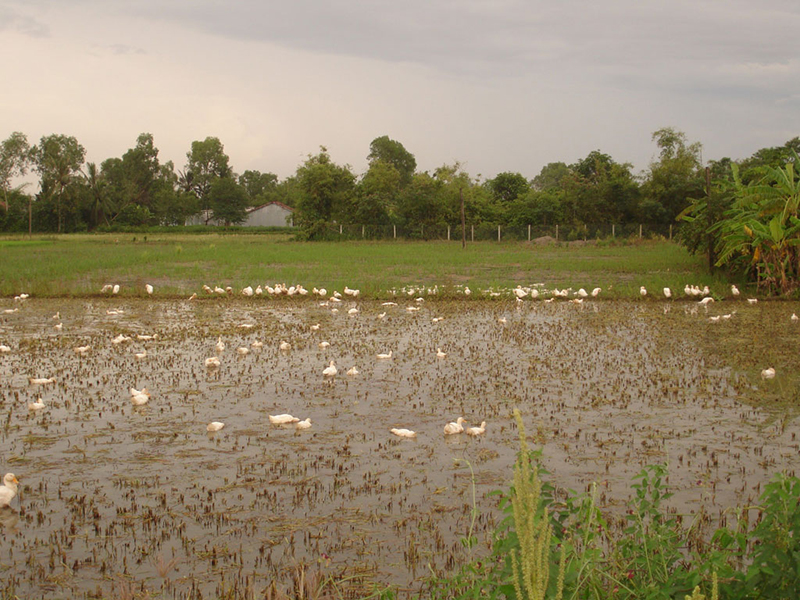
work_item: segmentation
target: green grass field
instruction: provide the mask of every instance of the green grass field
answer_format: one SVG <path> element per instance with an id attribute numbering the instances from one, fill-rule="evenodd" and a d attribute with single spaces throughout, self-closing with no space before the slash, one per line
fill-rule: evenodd
<path id="1" fill-rule="evenodd" d="M 639 286 L 645 285 L 653 297 L 662 297 L 661 290 L 665 285 L 681 293 L 685 284 L 708 285 L 716 296 L 728 295 L 729 284 L 723 275 L 709 276 L 700 257 L 693 257 L 677 244 L 664 241 L 642 241 L 637 243 L 568 245 L 538 245 L 525 242 L 479 242 L 468 244 L 464 250 L 458 242 L 378 242 L 298 243 L 283 235 L 199 235 L 159 234 L 155 235 L 107 234 L 6 238 L 0 239 L 0 294 L 7 296 L 25 292 L 39 297 L 94 295 L 107 283 L 120 283 L 123 295 L 144 295 L 144 283 L 154 284 L 158 296 L 179 297 L 200 291 L 202 284 L 230 286 L 237 290 L 248 285 L 284 283 L 341 290 L 345 285 L 360 289 L 365 297 L 384 297 L 393 287 L 438 285 L 442 294 L 452 293 L 457 285 L 467 285 L 475 291 L 488 288 L 544 283 L 547 287 L 603 288 L 603 297 L 639 297 Z"/>

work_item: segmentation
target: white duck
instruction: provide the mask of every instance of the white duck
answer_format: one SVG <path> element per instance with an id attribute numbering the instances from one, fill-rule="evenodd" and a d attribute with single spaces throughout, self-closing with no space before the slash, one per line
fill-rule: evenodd
<path id="1" fill-rule="evenodd" d="M 32 385 L 45 385 L 50 384 L 55 382 L 55 378 L 29 378 L 29 383 Z"/>
<path id="2" fill-rule="evenodd" d="M 466 433 L 471 436 L 477 436 L 481 435 L 485 433 L 486 426 L 486 422 L 484 420 L 479 427 L 471 427 L 466 429 Z"/>
<path id="3" fill-rule="evenodd" d="M 219 367 L 221 363 L 220 362 L 219 358 L 215 357 L 211 357 L 205 359 L 204 363 L 207 368 L 215 368 Z"/>
<path id="4" fill-rule="evenodd" d="M 444 427 L 444 435 L 452 435 L 462 433 L 464 430 L 463 423 L 467 422 L 463 417 L 459 417 L 455 422 L 451 422 L 447 423 Z"/>
<path id="5" fill-rule="evenodd" d="M 146 284 L 145 286 L 145 290 L 148 295 L 152 295 L 154 290 L 153 286 L 150 284 Z"/>
<path id="6" fill-rule="evenodd" d="M 645 287 L 644 286 L 640 286 L 640 291 L 639 291 L 641 296 L 644 297 L 647 295 L 647 291 Z"/>
<path id="7" fill-rule="evenodd" d="M 328 367 L 323 370 L 323 376 L 327 378 L 336 377 L 338 370 L 333 360 L 331 360 Z"/>
<path id="8" fill-rule="evenodd" d="M 17 495 L 19 482 L 13 473 L 7 473 L 3 479 L 3 486 L 0 486 L 0 507 L 9 505 L 13 498 Z"/>
<path id="9" fill-rule="evenodd" d="M 360 373 L 359 372 L 355 366 L 352 367 L 345 373 L 349 376 L 356 376 Z"/>
<path id="10" fill-rule="evenodd" d="M 397 436 L 402 437 L 411 438 L 416 437 L 416 432 L 408 429 L 402 428 L 391 428 L 390 432 Z"/>
<path id="11" fill-rule="evenodd" d="M 225 348 L 225 343 L 221 340 L 221 336 L 218 336 L 218 341 L 215 347 L 216 347 L 217 352 L 223 352 Z"/>
<path id="12" fill-rule="evenodd" d="M 771 367 L 761 371 L 761 375 L 762 379 L 772 379 L 775 377 L 776 373 L 775 369 Z"/>
<path id="13" fill-rule="evenodd" d="M 311 428 L 311 420 L 310 418 L 306 418 L 305 420 L 300 421 L 295 424 L 296 429 L 306 429 Z"/>
<path id="14" fill-rule="evenodd" d="M 246 347 L 239 347 L 238 349 L 237 347 L 237 352 L 240 356 L 244 356 L 248 354 L 251 351 Z"/>
<path id="15" fill-rule="evenodd" d="M 37 411 L 42 409 L 45 408 L 45 404 L 40 397 L 37 401 L 28 403 L 28 409 L 32 411 Z"/>
<path id="16" fill-rule="evenodd" d="M 391 350 L 387 353 L 381 353 L 377 354 L 377 358 L 381 360 L 385 360 L 392 359 L 393 355 L 393 351 Z"/>
<path id="17" fill-rule="evenodd" d="M 139 406 L 146 404 L 150 398 L 150 394 L 145 387 L 141 390 L 137 390 L 134 388 L 130 388 L 131 396 L 131 400 L 134 405 Z"/>
<path id="18" fill-rule="evenodd" d="M 268 415 L 269 420 L 271 424 L 281 425 L 284 424 L 296 423 L 301 420 L 289 414 L 279 414 L 277 415 Z"/>
<path id="19" fill-rule="evenodd" d="M 215 432 L 220 430 L 224 427 L 224 423 L 222 422 L 218 422 L 214 421 L 216 422 L 211 422 L 207 425 L 206 430 L 209 432 Z"/>
<path id="20" fill-rule="evenodd" d="M 663 290 L 664 297 L 668 299 L 671 298 L 672 294 L 672 293 L 669 287 L 664 287 Z"/>
<path id="21" fill-rule="evenodd" d="M 441 350 L 441 348 L 437 347 L 437 352 L 436 354 L 438 359 L 444 359 L 447 355 L 448 354 Z"/>
<path id="22" fill-rule="evenodd" d="M 279 345 L 279 349 L 282 351 L 289 351 L 291 348 L 291 344 L 283 340 L 282 340 Z"/>

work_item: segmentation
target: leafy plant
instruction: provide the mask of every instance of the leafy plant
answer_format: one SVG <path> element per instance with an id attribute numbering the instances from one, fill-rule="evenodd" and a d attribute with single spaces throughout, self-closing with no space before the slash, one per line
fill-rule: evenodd
<path id="1" fill-rule="evenodd" d="M 736 165 L 732 165 L 735 190 L 735 197 L 732 207 L 725 212 L 725 219 L 711 227 L 710 231 L 719 233 L 719 241 L 717 265 L 738 264 L 755 277 L 759 287 L 770 293 L 779 292 L 785 294 L 797 288 L 800 271 L 800 219 L 797 212 L 800 207 L 800 178 L 796 171 L 794 162 L 787 162 L 783 167 L 763 167 L 763 177 L 747 185 L 742 184 Z M 795 161 L 800 159 L 795 152 Z"/>
<path id="2" fill-rule="evenodd" d="M 512 570 L 513 584 L 517 599 L 543 600 L 547 593 L 550 574 L 550 559 L 552 530 L 547 507 L 541 507 L 542 486 L 538 474 L 538 467 L 532 460 L 526 443 L 524 426 L 519 411 L 515 409 L 514 414 L 519 429 L 520 453 L 514 467 L 514 485 L 511 499 L 512 513 L 519 546 L 510 554 Z M 565 552 L 562 548 L 559 566 L 559 576 L 556 588 L 556 599 L 560 600 L 563 593 L 563 577 L 565 565 Z"/>

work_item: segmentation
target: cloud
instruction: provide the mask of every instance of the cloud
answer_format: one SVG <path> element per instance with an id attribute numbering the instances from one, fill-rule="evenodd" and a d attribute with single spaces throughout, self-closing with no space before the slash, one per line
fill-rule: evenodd
<path id="1" fill-rule="evenodd" d="M 123 44 L 112 44 L 100 46 L 96 45 L 94 47 L 98 52 L 100 54 L 108 53 L 119 56 L 130 55 L 146 55 L 147 53 L 145 50 L 139 47 L 131 46 Z"/>
<path id="2" fill-rule="evenodd" d="M 39 38 L 48 37 L 50 33 L 48 26 L 43 23 L 32 16 L 20 14 L 16 11 L 8 7 L 4 7 L 0 6 L 0 33 L 7 31 L 14 32 L 33 37 Z"/>
<path id="3" fill-rule="evenodd" d="M 75 131 L 97 159 L 123 154 L 140 131 L 152 131 L 162 152 L 181 166 L 190 141 L 214 134 L 224 142 L 236 169 L 274 170 L 284 177 L 321 144 L 328 146 L 335 160 L 363 169 L 370 139 L 385 134 L 402 142 L 416 156 L 422 171 L 459 160 L 474 174 L 513 170 L 533 177 L 547 161 L 574 162 L 595 148 L 643 168 L 655 151 L 649 135 L 659 127 L 674 126 L 710 150 L 708 156 L 747 156 L 760 147 L 784 142 L 800 96 L 800 7 L 795 0 L 728 0 L 652 0 L 567 0 L 557 3 L 541 0 L 295 0 L 288 2 L 193 0 L 4 0 L 11 9 L 0 9 L 0 33 L 12 27 L 5 15 L 25 16 L 50 34 L 49 40 L 15 36 L 20 61 L 0 66 L 5 79 L 23 81 L 31 92 L 22 100 L 5 99 L 0 124 L 9 130 Z M 114 72 L 114 80 L 97 75 Z"/>
<path id="4" fill-rule="evenodd" d="M 779 0 L 755 5 L 744 1 L 726 3 L 686 1 L 643 3 L 637 0 L 552 2 L 521 0 L 405 0 L 341 0 L 323 3 L 313 0 L 267 3 L 251 0 L 223 4 L 208 0 L 184 0 L 167 3 L 148 1 L 131 3 L 123 9 L 150 19 L 170 21 L 230 39 L 262 41 L 313 52 L 354 56 L 392 62 L 413 62 L 460 74 L 472 72 L 512 76 L 522 70 L 552 67 L 557 61 L 587 66 L 610 64 L 635 66 L 656 65 L 672 61 L 693 60 L 701 62 L 755 60 L 764 62 L 775 61 L 788 45 L 798 48 L 795 33 L 800 20 L 800 7 Z"/>

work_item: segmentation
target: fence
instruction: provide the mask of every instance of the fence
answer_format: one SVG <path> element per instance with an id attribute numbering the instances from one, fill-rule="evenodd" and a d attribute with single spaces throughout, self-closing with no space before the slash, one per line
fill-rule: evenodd
<path id="1" fill-rule="evenodd" d="M 519 226 L 505 226 L 483 223 L 475 225 L 467 224 L 465 233 L 467 241 L 534 241 L 551 238 L 555 241 L 567 242 L 581 240 L 647 238 L 662 237 L 671 240 L 678 230 L 679 224 L 595 224 L 575 226 L 554 225 L 550 226 L 535 225 Z M 392 239 L 419 240 L 462 241 L 462 227 L 443 224 L 421 224 L 417 227 L 383 226 L 348 224 L 329 224 L 326 239 L 354 240 L 358 239 L 383 240 Z"/>

